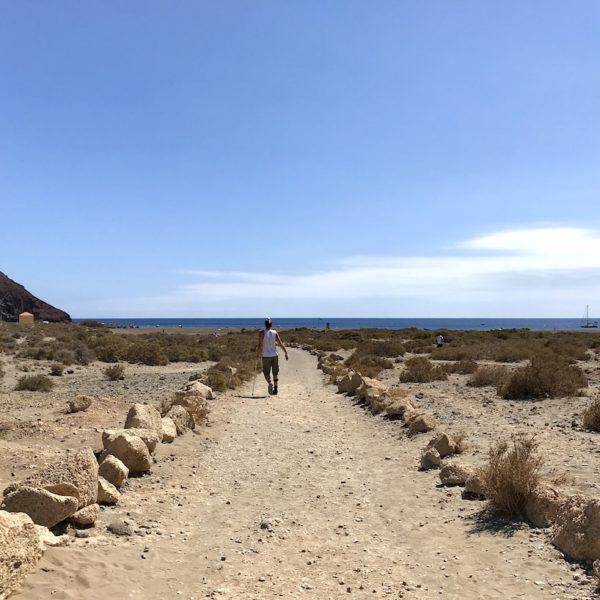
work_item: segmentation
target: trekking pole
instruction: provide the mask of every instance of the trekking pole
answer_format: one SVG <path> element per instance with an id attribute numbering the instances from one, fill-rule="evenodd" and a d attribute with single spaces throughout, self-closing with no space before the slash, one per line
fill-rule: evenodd
<path id="1" fill-rule="evenodd" d="M 256 376 L 258 365 L 258 354 L 256 357 L 254 372 L 253 379 L 252 394 L 252 398 L 254 398 L 254 394 L 255 386 Z"/>

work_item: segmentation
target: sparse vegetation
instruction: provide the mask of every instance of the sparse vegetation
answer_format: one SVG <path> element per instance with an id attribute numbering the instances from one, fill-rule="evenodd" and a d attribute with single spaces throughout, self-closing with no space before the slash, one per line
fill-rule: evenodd
<path id="1" fill-rule="evenodd" d="M 119 364 L 114 364 L 104 369 L 103 373 L 107 378 L 112 381 L 123 380 L 124 376 L 125 369 L 123 365 Z"/>
<path id="2" fill-rule="evenodd" d="M 20 377 L 15 388 L 16 391 L 34 391 L 47 392 L 51 391 L 54 386 L 54 382 L 48 377 L 44 375 L 29 375 Z"/>
<path id="3" fill-rule="evenodd" d="M 566 359 L 552 354 L 548 353 L 543 355 L 533 357 L 529 364 L 516 370 L 513 374 L 508 377 L 499 390 L 501 396 L 508 399 L 522 399 L 552 397 L 561 397 L 575 395 L 588 385 L 586 377 L 579 367 L 569 364 Z"/>
<path id="4" fill-rule="evenodd" d="M 467 385 L 474 387 L 494 386 L 494 387 L 498 388 L 502 386 L 508 375 L 508 371 L 506 367 L 494 365 L 488 366 L 483 365 L 478 367 L 477 369 L 468 380 Z"/>
<path id="5" fill-rule="evenodd" d="M 412 357 L 405 362 L 405 369 L 400 375 L 400 382 L 406 382 L 423 383 L 438 380 L 443 380 L 447 379 L 447 374 L 443 368 L 433 363 L 425 357 Z"/>
<path id="6" fill-rule="evenodd" d="M 50 366 L 50 375 L 53 376 L 62 376 L 64 371 L 64 365 L 63 365 L 59 363 L 55 363 Z"/>
<path id="7" fill-rule="evenodd" d="M 451 362 L 447 363 L 441 366 L 446 373 L 469 374 L 473 373 L 477 370 L 478 366 L 476 362 L 471 360 L 459 360 L 461 361 Z"/>
<path id="8" fill-rule="evenodd" d="M 482 480 L 485 491 L 492 507 L 513 517 L 520 518 L 524 516 L 525 506 L 532 492 L 538 484 L 540 479 L 540 471 L 543 464 L 543 459 L 538 449 L 538 443 L 534 436 L 522 434 L 513 434 L 509 442 L 505 441 L 500 442 L 490 449 L 488 462 L 482 471 Z"/>
<path id="9" fill-rule="evenodd" d="M 583 424 L 584 428 L 594 431 L 600 431 L 600 399 L 596 399 L 585 411 L 583 417 Z"/>

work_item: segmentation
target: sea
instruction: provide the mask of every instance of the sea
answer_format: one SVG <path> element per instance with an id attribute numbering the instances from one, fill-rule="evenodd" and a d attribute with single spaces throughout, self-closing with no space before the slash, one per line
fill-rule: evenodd
<path id="1" fill-rule="evenodd" d="M 479 331 L 509 329 L 526 329 L 540 331 L 563 331 L 574 330 L 594 332 L 600 332 L 600 329 L 581 329 L 582 319 L 558 318 L 334 318 L 291 318 L 273 318 L 274 329 L 292 329 L 299 328 L 324 329 L 328 327 L 332 329 L 394 329 L 415 328 L 425 330 L 468 330 Z M 191 328 L 217 330 L 222 329 L 258 329 L 263 327 L 264 318 L 93 318 L 93 320 L 116 328 Z M 91 319 L 73 319 L 74 323 Z"/>

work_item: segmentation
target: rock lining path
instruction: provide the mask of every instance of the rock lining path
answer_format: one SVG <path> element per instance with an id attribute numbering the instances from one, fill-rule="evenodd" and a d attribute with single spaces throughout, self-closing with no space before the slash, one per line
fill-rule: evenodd
<path id="1" fill-rule="evenodd" d="M 337 598 L 588 598 L 591 588 L 578 567 L 568 564 L 549 543 L 545 533 L 523 526 L 489 529 L 489 523 L 478 518 L 483 503 L 462 500 L 460 488 L 439 488 L 437 472 L 417 472 L 419 455 L 430 436 L 405 437 L 399 424 L 374 417 L 326 384 L 313 356 L 292 348 L 289 363 L 283 363 L 279 396 L 249 399 L 252 383 L 214 400 L 210 426 L 159 448 L 159 461 L 150 475 L 128 481 L 119 507 L 105 509 L 92 538 L 75 540 L 69 547 L 51 549 L 15 599 L 139 599 L 202 598 L 245 599 L 294 598 L 318 599 Z M 105 532 L 106 525 L 118 517 L 128 520 L 137 534 L 121 539 Z M 256 395 L 266 393 L 266 384 L 257 376 Z"/>

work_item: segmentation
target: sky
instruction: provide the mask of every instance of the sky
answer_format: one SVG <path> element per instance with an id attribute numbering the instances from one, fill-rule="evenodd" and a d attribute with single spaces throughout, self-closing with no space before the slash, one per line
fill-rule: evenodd
<path id="1" fill-rule="evenodd" d="M 600 315 L 600 35 L 600 3 L 594 1 L 512 0 L 277 1 L 39 1 L 0 2 L 0 270 L 43 299 L 79 317 L 580 317 L 588 303 Z"/>

